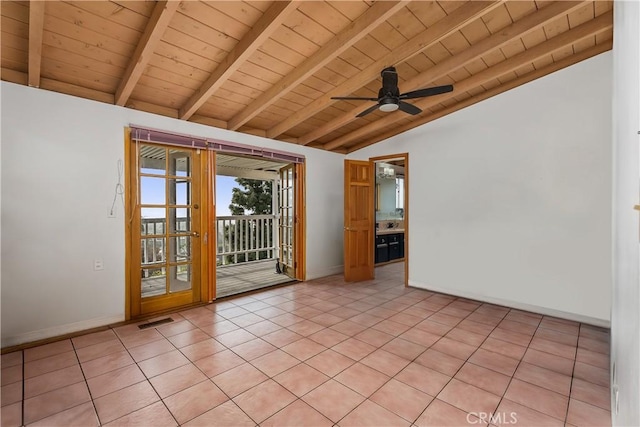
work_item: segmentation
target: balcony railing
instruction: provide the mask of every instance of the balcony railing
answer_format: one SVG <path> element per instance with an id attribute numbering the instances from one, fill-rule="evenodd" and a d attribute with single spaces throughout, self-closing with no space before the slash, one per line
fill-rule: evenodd
<path id="1" fill-rule="evenodd" d="M 142 266 L 164 263 L 166 259 L 166 242 L 164 237 L 159 237 L 155 238 L 145 238 L 141 248 L 142 251 L 141 256 Z M 141 225 L 141 234 L 143 237 L 148 236 L 163 236 L 166 232 L 166 218 L 142 218 Z M 190 236 L 185 234 L 184 236 L 179 236 L 175 238 L 176 248 L 174 249 L 177 253 L 175 255 L 178 261 L 184 260 L 188 257 L 190 252 L 189 243 Z M 181 218 L 176 218 L 176 224 L 175 229 L 177 233 L 187 233 L 189 229 L 188 226 L 190 219 L 183 217 Z"/>
<path id="2" fill-rule="evenodd" d="M 277 256 L 278 238 L 276 215 L 236 215 L 234 216 L 220 216 L 216 218 L 217 242 L 217 266 L 222 266 L 254 261 L 275 259 Z M 166 255 L 166 243 L 164 238 L 147 238 L 142 246 L 142 265 L 150 267 L 155 264 L 164 263 Z M 166 233 L 166 218 L 142 218 L 142 235 L 153 236 L 160 236 Z M 177 245 L 176 249 L 179 259 L 188 259 L 190 235 L 175 237 Z M 176 231 L 188 231 L 188 218 L 176 218 Z M 157 274 L 165 268 L 160 268 L 154 273 Z"/>
<path id="3" fill-rule="evenodd" d="M 277 257 L 277 223 L 275 215 L 236 215 L 234 216 L 220 216 L 216 218 L 217 242 L 217 264 L 221 266 L 254 261 L 274 259 Z"/>

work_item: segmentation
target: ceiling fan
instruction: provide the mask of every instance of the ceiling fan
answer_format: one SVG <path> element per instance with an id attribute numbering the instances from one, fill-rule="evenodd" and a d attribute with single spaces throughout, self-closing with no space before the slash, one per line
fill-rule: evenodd
<path id="1" fill-rule="evenodd" d="M 382 83 L 382 87 L 379 91 L 377 98 L 357 97 L 333 97 L 330 99 L 341 100 L 360 100 L 375 101 L 378 103 L 360 113 L 355 117 L 362 117 L 378 109 L 384 112 L 391 112 L 399 109 L 404 112 L 415 116 L 423 111 L 419 108 L 403 100 L 432 96 L 444 93 L 450 92 L 454 89 L 452 85 L 446 85 L 416 90 L 400 94 L 398 87 L 398 75 L 395 67 L 388 67 L 381 70 Z"/>

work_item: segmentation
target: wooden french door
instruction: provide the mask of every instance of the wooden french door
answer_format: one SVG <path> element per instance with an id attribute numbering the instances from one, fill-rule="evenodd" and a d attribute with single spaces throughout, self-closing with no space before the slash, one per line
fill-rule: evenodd
<path id="1" fill-rule="evenodd" d="M 344 184 L 344 276 L 346 281 L 361 281 L 374 279 L 374 219 L 373 188 L 374 184 L 373 165 L 368 161 L 345 160 Z"/>
<path id="2" fill-rule="evenodd" d="M 279 244 L 279 261 L 281 266 L 282 272 L 292 278 L 296 279 L 296 235 L 295 231 L 296 225 L 296 216 L 298 213 L 296 209 L 296 173 L 294 164 L 288 164 L 280 169 L 279 173 L 278 194 Z"/>
<path id="3" fill-rule="evenodd" d="M 203 220 L 203 200 L 202 186 L 206 163 L 206 153 L 186 147 L 173 147 L 144 143 L 130 144 L 131 173 L 130 179 L 133 214 L 131 221 L 130 296 L 132 317 L 153 313 L 191 304 L 201 301 L 201 277 L 203 245 L 201 239 Z"/>

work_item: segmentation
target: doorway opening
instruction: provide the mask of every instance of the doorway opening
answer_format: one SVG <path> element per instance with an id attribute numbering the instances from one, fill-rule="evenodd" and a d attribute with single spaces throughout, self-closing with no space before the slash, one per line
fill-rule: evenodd
<path id="1" fill-rule="evenodd" d="M 296 218 L 302 213 L 297 211 L 296 196 L 295 164 L 263 158 L 225 154 L 216 154 L 216 163 L 216 298 L 224 297 L 289 282 L 296 280 L 296 240 Z"/>
<path id="2" fill-rule="evenodd" d="M 397 278 L 402 275 L 404 283 L 407 284 L 406 271 L 406 259 L 408 255 L 407 235 L 406 231 L 408 222 L 405 215 L 407 211 L 406 201 L 407 179 L 407 155 L 394 156 L 372 159 L 374 167 L 375 191 L 374 198 L 375 220 L 375 240 L 374 249 L 375 277 L 380 280 L 387 276 Z"/>
<path id="3" fill-rule="evenodd" d="M 305 158 L 296 154 L 143 128 L 125 128 L 125 261 L 126 269 L 125 292 L 125 320 L 147 317 L 180 308 L 211 302 L 218 298 L 286 282 L 305 279 Z M 244 180 L 237 183 L 239 194 L 261 191 L 265 193 L 267 208 L 254 210 L 239 198 L 235 206 L 241 211 L 216 216 L 216 176 Z M 269 277 L 255 273 L 261 266 Z M 235 281 L 235 286 L 225 286 L 225 281 Z"/>
<path id="4" fill-rule="evenodd" d="M 409 241 L 408 202 L 408 153 L 371 158 L 367 161 L 355 160 L 345 160 L 344 187 L 344 276 L 346 282 L 355 282 L 376 279 L 387 274 L 396 279 L 401 273 L 403 284 L 408 285 L 408 246 Z"/>

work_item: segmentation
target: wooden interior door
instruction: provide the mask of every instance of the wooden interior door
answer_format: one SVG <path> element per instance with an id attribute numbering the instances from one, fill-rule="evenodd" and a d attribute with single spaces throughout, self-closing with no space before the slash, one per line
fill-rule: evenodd
<path id="1" fill-rule="evenodd" d="M 292 278 L 296 279 L 296 235 L 295 231 L 298 212 L 296 210 L 296 177 L 294 164 L 288 164 L 280 169 L 280 173 L 278 187 L 278 208 L 279 230 L 279 260 L 282 272 Z"/>
<path id="2" fill-rule="evenodd" d="M 345 160 L 344 186 L 344 276 L 346 281 L 354 282 L 374 279 L 374 221 L 373 188 L 374 184 L 373 165 L 368 161 Z"/>
<path id="3" fill-rule="evenodd" d="M 131 232 L 132 255 L 130 268 L 131 280 L 131 315 L 135 317 L 191 304 L 201 301 L 201 286 L 202 250 L 201 235 L 203 222 L 202 213 L 202 178 L 206 162 L 205 155 L 196 149 L 140 143 L 131 146 L 131 158 L 136 160 L 132 171 L 132 194 L 135 198 Z"/>

